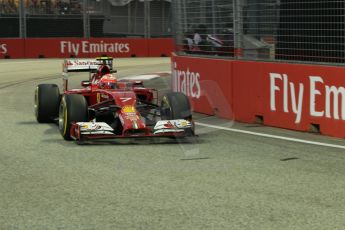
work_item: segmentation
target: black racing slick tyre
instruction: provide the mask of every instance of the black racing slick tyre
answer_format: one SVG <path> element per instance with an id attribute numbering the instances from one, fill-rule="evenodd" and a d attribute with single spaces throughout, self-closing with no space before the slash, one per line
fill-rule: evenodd
<path id="1" fill-rule="evenodd" d="M 163 96 L 161 103 L 161 118 L 162 120 L 166 120 L 183 119 L 190 120 L 192 119 L 192 115 L 190 103 L 188 98 L 185 94 L 178 92 L 172 92 Z"/>
<path id="2" fill-rule="evenodd" d="M 60 98 L 60 94 L 58 86 L 54 84 L 41 84 L 36 87 L 35 94 L 34 102 L 35 102 L 34 106 L 36 119 L 40 123 L 49 123 L 54 121 L 54 119 L 58 117 Z"/>
<path id="3" fill-rule="evenodd" d="M 184 94 L 180 92 L 172 92 L 163 96 L 161 103 L 161 119 L 164 120 L 168 120 L 183 119 L 187 120 L 192 121 L 192 112 L 190 103 L 188 97 Z M 195 136 L 194 125 L 190 128 L 184 130 L 187 136 Z"/>
<path id="4" fill-rule="evenodd" d="M 65 95 L 63 96 L 60 104 L 59 113 L 59 129 L 62 136 L 65 140 L 71 140 L 70 131 L 71 126 L 72 122 L 87 122 L 88 120 L 88 105 L 86 100 L 84 96 L 82 95 L 76 94 L 72 94 L 70 95 Z"/>

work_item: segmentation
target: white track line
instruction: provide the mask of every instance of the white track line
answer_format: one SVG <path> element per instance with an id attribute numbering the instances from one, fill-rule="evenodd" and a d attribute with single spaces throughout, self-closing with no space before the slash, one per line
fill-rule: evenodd
<path id="1" fill-rule="evenodd" d="M 217 129 L 240 133 L 258 136 L 270 138 L 277 139 L 294 142 L 306 144 L 316 145 L 319 146 L 336 148 L 341 149 L 345 149 L 345 146 L 341 145 L 332 144 L 319 142 L 313 141 L 304 140 L 295 138 L 292 138 L 281 136 L 255 132 L 243 130 L 230 128 L 213 125 L 198 122 L 194 122 L 196 123 L 196 125 Z"/>

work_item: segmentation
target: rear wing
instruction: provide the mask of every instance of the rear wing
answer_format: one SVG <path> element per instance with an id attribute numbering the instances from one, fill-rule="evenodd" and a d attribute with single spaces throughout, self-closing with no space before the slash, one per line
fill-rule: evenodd
<path id="1" fill-rule="evenodd" d="M 106 65 L 111 69 L 109 70 L 113 70 L 113 58 L 111 57 L 98 57 L 95 59 L 65 59 L 63 63 L 63 73 L 67 74 L 69 72 L 93 72 L 97 70 L 100 65 Z"/>
<path id="2" fill-rule="evenodd" d="M 62 72 L 63 80 L 63 88 L 66 92 L 68 89 L 68 73 L 71 72 L 89 72 L 89 78 L 91 78 L 91 73 L 96 72 L 97 69 L 102 65 L 106 65 L 109 67 L 110 71 L 115 72 L 117 72 L 113 70 L 113 58 L 111 57 L 98 57 L 95 59 L 65 59 L 63 62 L 63 74 Z"/>

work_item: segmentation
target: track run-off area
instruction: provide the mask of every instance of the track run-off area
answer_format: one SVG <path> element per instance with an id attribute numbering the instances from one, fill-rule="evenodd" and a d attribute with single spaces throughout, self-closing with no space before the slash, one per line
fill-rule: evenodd
<path id="1" fill-rule="evenodd" d="M 343 229 L 345 225 L 345 140 L 327 137 L 316 134 L 296 132 L 253 124 L 243 124 L 195 113 L 197 138 L 187 141 L 125 140 L 111 144 L 81 145 L 63 140 L 55 124 L 37 124 L 34 114 L 34 90 L 39 83 L 55 83 L 62 87 L 62 59 L 29 59 L 25 60 L 0 60 L 0 229 L 174 229 L 307 229 Z M 143 74 L 149 75 L 170 71 L 170 58 L 125 58 L 113 60 L 120 78 L 131 78 Z M 170 76 L 164 75 L 158 78 L 147 77 L 144 86 L 157 88 L 161 94 L 170 90 Z M 73 86 L 79 87 L 81 80 L 88 80 L 88 73 L 77 73 L 69 75 Z"/>

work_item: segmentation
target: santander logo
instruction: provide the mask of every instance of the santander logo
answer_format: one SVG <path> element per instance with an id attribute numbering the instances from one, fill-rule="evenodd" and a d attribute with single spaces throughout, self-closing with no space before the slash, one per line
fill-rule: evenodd
<path id="1" fill-rule="evenodd" d="M 1 44 L 0 42 L 0 53 L 2 54 L 6 54 L 8 50 L 7 48 L 7 44 Z"/>
<path id="2" fill-rule="evenodd" d="M 173 91 L 177 92 L 181 92 L 185 94 L 194 98 L 199 98 L 201 94 L 200 79 L 201 77 L 200 73 L 191 71 L 188 67 L 186 70 L 179 69 L 176 62 L 173 62 L 172 67 L 172 85 Z"/>

